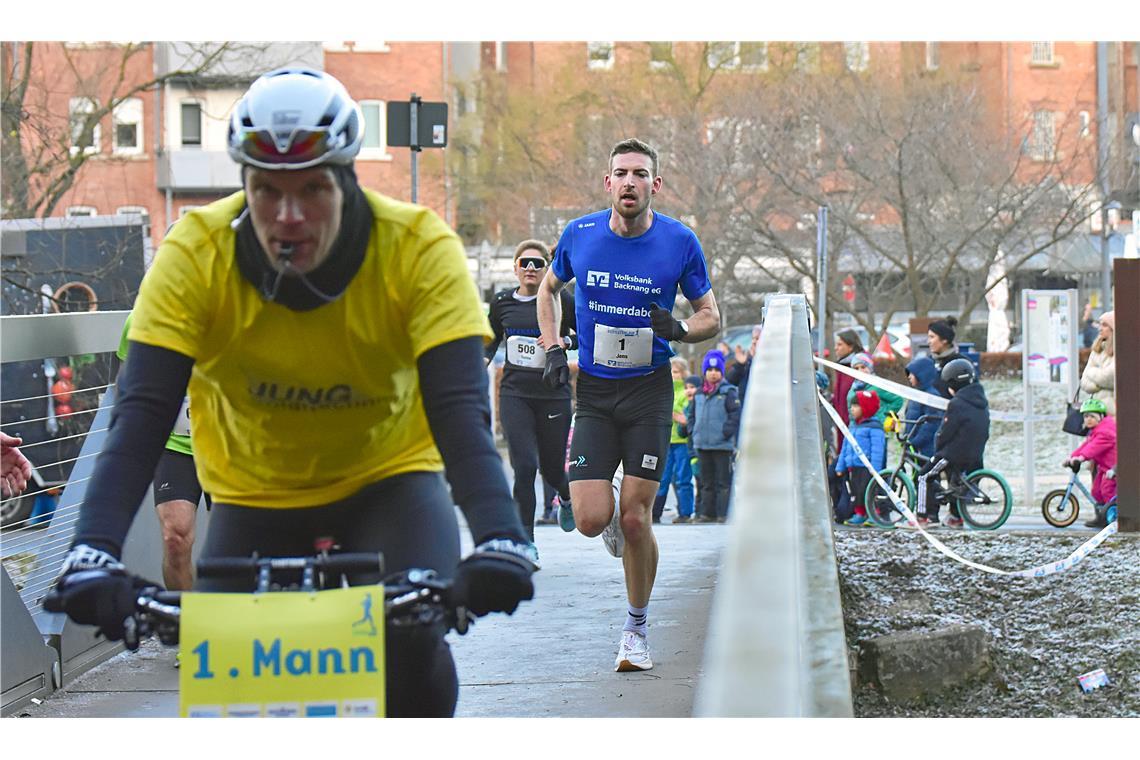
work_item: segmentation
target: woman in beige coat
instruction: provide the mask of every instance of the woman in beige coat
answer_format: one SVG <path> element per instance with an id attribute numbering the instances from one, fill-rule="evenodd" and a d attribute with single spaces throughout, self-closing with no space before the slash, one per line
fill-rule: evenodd
<path id="1" fill-rule="evenodd" d="M 1080 386 L 1082 391 L 1091 397 L 1099 399 L 1105 403 L 1109 414 L 1115 416 L 1116 409 L 1115 400 L 1115 358 L 1114 354 L 1115 334 L 1114 311 L 1107 311 L 1100 317 L 1098 338 L 1093 343 L 1088 362 L 1082 376 Z"/>

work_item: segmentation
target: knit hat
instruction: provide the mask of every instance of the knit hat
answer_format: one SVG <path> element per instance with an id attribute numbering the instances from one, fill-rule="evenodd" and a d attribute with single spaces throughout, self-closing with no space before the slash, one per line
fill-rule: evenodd
<path id="1" fill-rule="evenodd" d="M 855 400 L 851 402 L 853 407 L 857 403 L 859 408 L 863 410 L 863 419 L 869 419 L 874 416 L 874 412 L 879 411 L 879 394 L 873 391 L 855 391 Z"/>
<path id="2" fill-rule="evenodd" d="M 1115 318 L 1114 311 L 1106 311 L 1100 316 L 1099 321 L 1103 324 L 1107 324 L 1115 332 Z"/>
<path id="3" fill-rule="evenodd" d="M 880 408 L 880 401 L 878 395 L 875 391 L 865 390 L 860 390 L 855 395 L 855 400 L 851 403 L 860 405 L 863 419 L 868 419 L 874 416 Z"/>
<path id="4" fill-rule="evenodd" d="M 723 375 L 725 367 L 725 359 L 723 355 L 719 350 L 713 349 L 706 353 L 702 361 L 702 375 L 706 373 L 710 368 L 719 370 Z"/>
<path id="5" fill-rule="evenodd" d="M 936 320 L 930 323 L 928 330 L 936 334 L 943 340 L 949 343 L 953 343 L 956 335 L 955 328 L 957 324 L 957 319 L 953 317 L 949 317 L 941 320 Z"/>
<path id="6" fill-rule="evenodd" d="M 872 357 L 866 352 L 861 352 L 852 356 L 849 365 L 852 368 L 861 365 L 869 367 L 873 373 L 874 367 L 874 362 Z"/>
<path id="7" fill-rule="evenodd" d="M 696 375 L 690 375 L 685 378 L 684 383 L 686 385 L 691 385 L 699 389 L 702 385 L 702 379 Z"/>

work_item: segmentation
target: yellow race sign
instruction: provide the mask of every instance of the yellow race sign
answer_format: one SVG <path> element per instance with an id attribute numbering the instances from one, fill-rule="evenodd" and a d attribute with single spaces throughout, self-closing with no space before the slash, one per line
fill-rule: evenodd
<path id="1" fill-rule="evenodd" d="M 226 593 L 183 593 L 180 638 L 180 716 L 185 717 L 382 717 L 385 707 L 383 586 L 373 585 L 314 592 Z"/>

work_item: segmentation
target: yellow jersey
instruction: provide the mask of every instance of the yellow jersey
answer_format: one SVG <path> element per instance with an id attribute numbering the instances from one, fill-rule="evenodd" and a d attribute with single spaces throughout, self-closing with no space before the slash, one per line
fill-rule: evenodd
<path id="1" fill-rule="evenodd" d="M 423 410 L 416 360 L 429 349 L 461 338 L 492 335 L 459 238 L 433 211 L 364 191 L 374 219 L 362 265 L 339 300 L 302 313 L 264 299 L 239 271 L 235 253 L 236 230 L 230 224 L 245 204 L 242 191 L 188 214 L 167 235 L 141 285 L 129 334 L 130 340 L 170 349 L 195 359 L 188 390 L 193 411 L 192 441 L 199 481 L 216 502 L 271 508 L 312 507 L 345 498 L 370 483 L 407 471 L 440 471 L 443 467 Z"/>

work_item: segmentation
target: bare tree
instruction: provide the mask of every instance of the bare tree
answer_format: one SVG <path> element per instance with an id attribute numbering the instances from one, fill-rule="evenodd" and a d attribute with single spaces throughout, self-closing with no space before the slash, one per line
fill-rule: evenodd
<path id="1" fill-rule="evenodd" d="M 635 134 L 658 146 L 665 185 L 655 206 L 697 229 L 725 313 L 754 313 L 763 290 L 809 290 L 816 279 L 815 216 L 820 205 L 830 207 L 831 272 L 828 297 L 830 310 L 850 313 L 876 336 L 899 310 L 927 314 L 952 293 L 963 315 L 1031 258 L 1080 232 L 1095 192 L 1090 141 L 1075 137 L 1076 119 L 1063 118 L 1046 146 L 1027 122 L 1012 134 L 999 134 L 972 82 L 944 76 L 860 76 L 821 62 L 816 45 L 770 45 L 762 51 L 764 74 L 750 74 L 745 43 L 706 43 L 683 47 L 647 66 L 636 61 L 625 70 L 584 76 L 577 61 L 528 92 L 508 92 L 494 76 L 482 82 L 483 126 L 478 143 L 467 146 L 477 157 L 466 184 L 500 228 L 486 232 L 517 236 L 558 234 L 539 224 L 553 215 L 563 220 L 598 207 L 606 155 L 615 141 Z M 866 296 L 849 305 L 842 296 L 842 275 L 853 273 Z M 1005 270 L 986 281 L 999 259 Z"/>
<path id="2" fill-rule="evenodd" d="M 95 154 L 83 147 L 92 145 L 96 129 L 128 99 L 164 86 L 167 82 L 182 81 L 226 82 L 250 79 L 274 64 L 265 55 L 270 46 L 257 43 L 174 43 L 178 50 L 178 64 L 159 74 L 148 62 L 152 43 L 102 43 L 88 46 L 53 42 L 5 42 L 0 45 L 3 133 L 0 142 L 3 151 L 2 214 L 5 218 L 49 217 L 79 178 L 84 167 Z M 84 98 L 84 109 L 68 109 L 70 97 Z"/>

